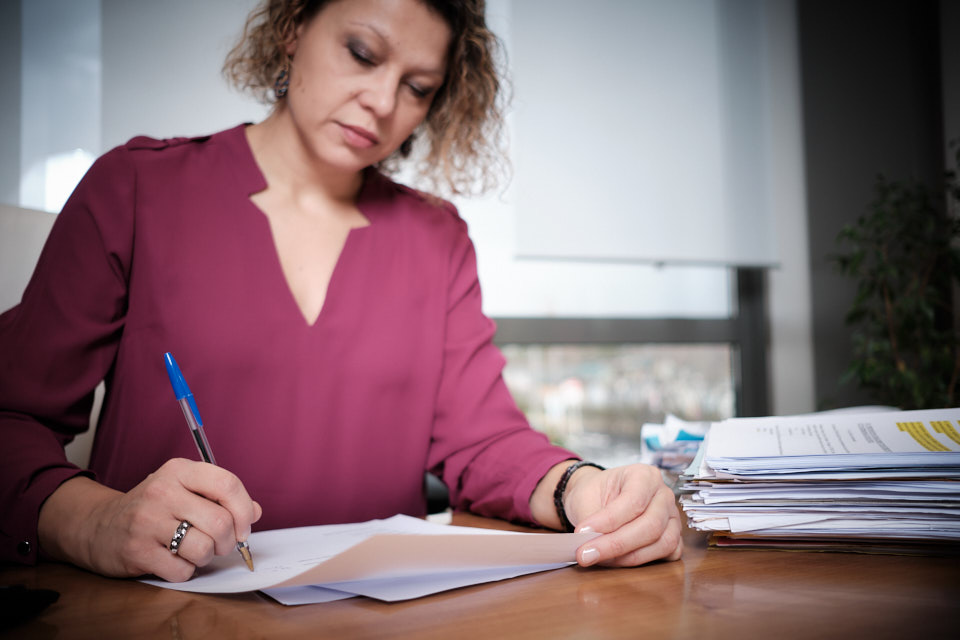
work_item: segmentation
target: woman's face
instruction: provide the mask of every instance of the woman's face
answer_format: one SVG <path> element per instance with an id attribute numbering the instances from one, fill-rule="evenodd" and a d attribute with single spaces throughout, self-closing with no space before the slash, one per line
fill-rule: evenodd
<path id="1" fill-rule="evenodd" d="M 425 118 L 435 95 L 444 80 L 451 33 L 445 21 L 418 0 L 337 0 L 325 6 L 311 21 L 300 26 L 288 50 L 292 58 L 286 106 L 303 145 L 318 161 L 343 169 L 357 171 L 382 160 L 394 152 Z"/>

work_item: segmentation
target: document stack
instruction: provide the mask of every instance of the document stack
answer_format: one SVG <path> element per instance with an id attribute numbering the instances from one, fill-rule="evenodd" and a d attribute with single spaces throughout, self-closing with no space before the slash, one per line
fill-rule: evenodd
<path id="1" fill-rule="evenodd" d="M 834 550 L 880 553 L 960 553 L 960 409 L 917 411 L 889 411 L 873 413 L 824 413 L 803 416 L 731 419 L 713 424 L 695 460 L 683 475 L 681 505 L 692 529 L 710 532 L 710 544 L 717 547 Z"/>

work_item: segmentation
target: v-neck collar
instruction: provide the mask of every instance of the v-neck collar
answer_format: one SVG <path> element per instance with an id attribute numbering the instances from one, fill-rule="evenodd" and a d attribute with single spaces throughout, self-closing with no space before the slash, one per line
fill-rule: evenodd
<path id="1" fill-rule="evenodd" d="M 245 129 L 249 123 L 244 123 L 220 133 L 236 161 L 231 163 L 234 175 L 247 198 L 269 187 L 267 181 L 257 162 L 246 136 Z M 374 225 L 381 212 L 381 208 L 373 204 L 385 195 L 392 182 L 373 167 L 367 167 L 364 171 L 363 183 L 357 198 L 356 206 L 369 222 L 367 228 Z"/>
<path id="2" fill-rule="evenodd" d="M 218 133 L 230 156 L 229 165 L 232 169 L 239 190 L 244 200 L 263 217 L 262 221 L 268 234 L 266 241 L 270 244 L 275 270 L 282 283 L 286 299 L 285 305 L 294 312 L 302 325 L 308 330 L 314 329 L 324 323 L 324 319 L 334 313 L 331 309 L 340 287 L 338 281 L 346 277 L 341 272 L 349 269 L 351 246 L 358 241 L 357 235 L 368 235 L 384 212 L 390 208 L 383 204 L 391 199 L 394 183 L 370 166 L 364 170 L 363 183 L 356 202 L 357 208 L 368 221 L 367 225 L 351 229 L 345 241 L 331 275 L 323 305 L 318 315 L 312 322 L 303 314 L 286 278 L 268 220 L 250 196 L 267 188 L 268 183 L 256 160 L 245 133 L 246 123 Z"/>

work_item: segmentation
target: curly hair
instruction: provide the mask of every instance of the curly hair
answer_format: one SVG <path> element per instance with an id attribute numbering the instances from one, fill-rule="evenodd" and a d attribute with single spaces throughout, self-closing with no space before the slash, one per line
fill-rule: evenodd
<path id="1" fill-rule="evenodd" d="M 388 173 L 396 173 L 404 160 L 412 155 L 416 158 L 416 170 L 428 188 L 458 195 L 481 193 L 495 187 L 510 171 L 504 147 L 503 114 L 507 85 L 502 72 L 503 50 L 500 41 L 485 25 L 485 0 L 419 0 L 447 22 L 452 34 L 446 78 L 434 98 L 425 120 L 409 139 L 392 156 L 381 162 L 379 168 Z M 223 73 L 232 85 L 253 95 L 263 103 L 274 104 L 286 98 L 275 96 L 274 87 L 277 76 L 289 68 L 290 60 L 286 47 L 299 25 L 309 22 L 330 0 L 265 0 L 248 16 L 241 38 L 225 59 Z"/>

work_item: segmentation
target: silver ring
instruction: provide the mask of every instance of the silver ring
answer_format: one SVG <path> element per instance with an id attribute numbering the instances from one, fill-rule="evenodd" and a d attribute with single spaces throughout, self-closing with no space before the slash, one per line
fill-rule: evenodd
<path id="1" fill-rule="evenodd" d="M 183 539 L 185 536 L 188 530 L 192 525 L 188 522 L 184 520 L 179 525 L 169 545 L 169 549 L 173 554 L 177 555 Z"/>

